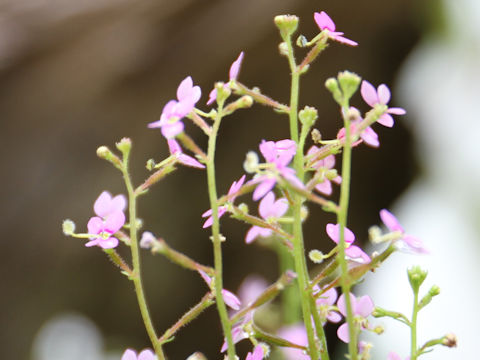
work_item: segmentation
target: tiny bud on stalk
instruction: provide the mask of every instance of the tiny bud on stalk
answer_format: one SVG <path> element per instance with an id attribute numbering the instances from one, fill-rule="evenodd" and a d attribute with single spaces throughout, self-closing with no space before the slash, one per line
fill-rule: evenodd
<path id="1" fill-rule="evenodd" d="M 63 233 L 67 236 L 71 236 L 75 232 L 75 228 L 76 228 L 75 224 L 72 220 L 68 219 L 67 219 L 63 221 L 62 226 Z"/>
<path id="2" fill-rule="evenodd" d="M 360 84 L 361 80 L 361 79 L 357 74 L 347 71 L 343 71 L 345 72 L 340 72 L 338 75 L 338 81 L 343 94 L 344 99 L 350 99 L 357 90 Z"/>
<path id="3" fill-rule="evenodd" d="M 274 21 L 279 30 L 282 37 L 284 39 L 290 36 L 297 30 L 299 19 L 297 16 L 293 15 L 279 15 L 274 18 Z"/>
<path id="4" fill-rule="evenodd" d="M 417 292 L 424 281 L 427 275 L 427 271 L 422 270 L 419 266 L 413 266 L 413 267 L 407 270 L 408 276 L 409 281 L 413 291 Z"/>

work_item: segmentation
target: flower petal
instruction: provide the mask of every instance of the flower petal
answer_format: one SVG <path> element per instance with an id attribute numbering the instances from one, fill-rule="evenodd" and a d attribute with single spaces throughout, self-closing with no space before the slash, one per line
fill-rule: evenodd
<path id="1" fill-rule="evenodd" d="M 241 305 L 241 302 L 236 295 L 229 291 L 223 288 L 222 293 L 225 304 L 234 310 L 239 310 Z"/>
<path id="2" fill-rule="evenodd" d="M 353 261 L 364 264 L 368 263 L 372 260 L 370 258 L 362 249 L 355 245 L 352 245 L 345 249 L 346 258 Z"/>
<path id="3" fill-rule="evenodd" d="M 266 175 L 264 178 L 256 188 L 253 193 L 252 197 L 254 201 L 256 201 L 260 199 L 274 187 L 276 183 L 276 179 L 274 177 L 270 178 Z"/>
<path id="4" fill-rule="evenodd" d="M 114 237 L 111 237 L 107 239 L 100 239 L 98 246 L 99 246 L 104 249 L 109 249 L 117 247 L 119 243 L 118 239 Z"/>
<path id="5" fill-rule="evenodd" d="M 381 115 L 377 121 L 377 123 L 390 128 L 393 127 L 394 123 L 394 120 L 392 116 L 387 113 L 385 113 Z"/>
<path id="6" fill-rule="evenodd" d="M 104 224 L 103 220 L 99 217 L 93 217 L 91 218 L 90 218 L 87 224 L 88 233 L 91 234 L 98 234 L 102 232 L 104 228 Z"/>
<path id="7" fill-rule="evenodd" d="M 404 230 L 403 228 L 400 224 L 397 219 L 392 213 L 385 209 L 381 209 L 383 210 L 380 210 L 380 217 L 382 221 L 389 230 L 393 232 L 394 231 L 399 231 L 404 234 Z"/>
<path id="8" fill-rule="evenodd" d="M 172 139 L 174 138 L 181 133 L 184 129 L 184 125 L 182 121 L 179 120 L 172 123 L 168 123 L 164 124 L 161 128 L 161 132 L 163 136 L 167 139 Z"/>
<path id="9" fill-rule="evenodd" d="M 242 51 L 237 58 L 232 64 L 229 71 L 229 79 L 232 80 L 236 80 L 240 70 L 240 67 L 242 63 L 244 55 L 244 52 Z"/>
<path id="10" fill-rule="evenodd" d="M 365 318 L 369 316 L 373 312 L 374 308 L 374 304 L 372 300 L 368 295 L 365 295 L 357 299 L 356 314 L 361 316 Z"/>
<path id="11" fill-rule="evenodd" d="M 192 93 L 193 83 L 191 76 L 188 76 L 180 83 L 177 89 L 177 98 L 180 102 L 181 101 L 190 97 Z"/>
<path id="12" fill-rule="evenodd" d="M 326 195 L 331 195 L 332 193 L 332 188 L 331 181 L 330 181 L 326 179 L 326 180 L 319 184 L 315 185 L 315 189 L 320 192 Z"/>
<path id="13" fill-rule="evenodd" d="M 406 114 L 406 110 L 402 108 L 394 107 L 387 109 L 387 111 L 388 113 L 396 115 L 404 115 Z"/>
<path id="14" fill-rule="evenodd" d="M 315 12 L 314 15 L 314 19 L 316 23 L 321 30 L 325 30 L 326 29 L 330 31 L 334 32 L 336 28 L 335 24 L 332 19 L 328 16 L 328 14 L 323 11 L 319 12 L 321 13 Z"/>
<path id="15" fill-rule="evenodd" d="M 385 105 L 390 101 L 391 95 L 389 88 L 384 84 L 381 84 L 378 88 L 377 93 L 380 104 Z"/>
<path id="16" fill-rule="evenodd" d="M 380 144 L 378 139 L 378 135 L 371 127 L 367 127 L 360 135 L 363 141 L 368 145 L 374 147 L 379 147 Z"/>
<path id="17" fill-rule="evenodd" d="M 107 191 L 103 191 L 96 200 L 94 204 L 94 213 L 100 217 L 105 217 L 110 212 L 111 206 L 112 197 L 111 194 Z"/>
<path id="18" fill-rule="evenodd" d="M 104 229 L 112 234 L 120 230 L 125 223 L 125 214 L 121 211 L 116 211 L 116 212 L 109 214 L 106 218 L 104 224 Z"/>
<path id="19" fill-rule="evenodd" d="M 347 323 L 343 323 L 337 330 L 337 335 L 339 339 L 346 343 L 349 343 L 349 330 L 348 325 Z"/>
<path id="20" fill-rule="evenodd" d="M 361 89 L 361 93 L 362 97 L 366 103 L 372 107 L 374 107 L 379 101 L 376 90 L 372 84 L 365 80 L 362 81 Z"/>
<path id="21" fill-rule="evenodd" d="M 127 349 L 122 356 L 121 360 L 137 360 L 137 356 L 135 351 L 131 349 Z"/>
<path id="22" fill-rule="evenodd" d="M 156 358 L 155 354 L 149 349 L 144 349 L 138 356 L 138 360 L 155 360 Z"/>

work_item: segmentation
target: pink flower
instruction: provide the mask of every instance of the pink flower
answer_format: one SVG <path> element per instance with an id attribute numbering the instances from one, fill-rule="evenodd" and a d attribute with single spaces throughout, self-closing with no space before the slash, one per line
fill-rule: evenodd
<path id="1" fill-rule="evenodd" d="M 333 306 L 337 300 L 338 295 L 335 288 L 331 288 L 324 292 L 318 297 L 316 301 L 316 305 L 319 310 L 320 314 L 323 319 L 322 321 L 325 321 L 325 319 L 333 323 L 337 323 L 341 320 L 341 316 L 337 312 L 333 310 Z M 320 290 L 317 286 L 315 293 L 318 293 Z"/>
<path id="2" fill-rule="evenodd" d="M 224 299 L 225 304 L 234 310 L 239 310 L 241 305 L 241 302 L 236 295 L 229 291 L 225 289 L 222 289 L 223 301 Z M 210 288 L 213 290 L 213 285 L 212 278 L 203 271 L 201 270 L 197 270 L 201 276 Z"/>
<path id="3" fill-rule="evenodd" d="M 270 191 L 262 199 L 259 204 L 259 213 L 262 218 L 269 222 L 273 220 L 277 219 L 281 217 L 287 212 L 288 208 L 288 202 L 286 198 L 281 198 L 275 201 L 275 197 L 274 193 Z M 248 244 L 254 241 L 258 237 L 269 237 L 272 233 L 274 231 L 268 228 L 264 228 L 259 226 L 252 226 L 249 230 L 246 235 L 246 243 Z"/>
<path id="4" fill-rule="evenodd" d="M 331 18 L 323 11 L 321 13 L 315 12 L 314 15 L 314 19 L 319 28 L 323 31 L 328 30 L 328 37 L 333 40 L 342 43 L 352 46 L 356 46 L 359 44 L 354 41 L 347 38 L 343 37 L 344 32 L 335 32 L 336 28 L 335 24 Z"/>
<path id="5" fill-rule="evenodd" d="M 91 234 L 90 241 L 85 244 L 86 247 L 97 246 L 107 249 L 116 247 L 119 243 L 118 239 L 112 236 L 116 232 L 121 229 L 125 222 L 125 216 L 123 211 L 126 205 L 126 198 L 122 195 L 118 195 L 113 198 L 107 191 L 103 191 L 94 203 L 94 210 L 97 216 L 90 218 L 90 219 L 87 225 L 88 233 Z"/>
<path id="6" fill-rule="evenodd" d="M 308 346 L 308 339 L 306 330 L 303 323 L 299 324 L 287 326 L 279 330 L 279 336 L 295 344 L 303 346 Z M 284 356 L 288 360 L 311 360 L 309 356 L 301 349 L 286 347 L 281 347 L 280 349 Z"/>
<path id="7" fill-rule="evenodd" d="M 261 144 L 259 146 L 260 151 L 268 163 L 270 163 L 279 174 L 294 186 L 301 189 L 305 189 L 303 183 L 296 177 L 294 169 L 287 167 L 293 158 L 296 152 L 296 145 L 294 141 L 286 139 L 275 142 L 262 140 Z M 277 181 L 274 173 L 270 173 L 253 179 L 252 182 L 259 184 L 253 193 L 253 200 L 256 201 L 260 199 L 274 187 Z"/>
<path id="8" fill-rule="evenodd" d="M 167 140 L 169 149 L 171 155 L 176 155 L 178 162 L 184 165 L 196 168 L 201 168 L 202 170 L 206 166 L 202 164 L 192 157 L 183 153 L 182 149 L 178 142 L 174 139 L 169 139 Z"/>
<path id="9" fill-rule="evenodd" d="M 359 135 L 362 140 L 356 141 L 352 146 L 357 146 L 363 140 L 366 144 L 372 147 L 379 147 L 380 143 L 379 142 L 377 133 L 370 127 L 366 127 Z M 350 111 L 355 111 L 359 114 L 351 122 L 351 126 L 350 128 L 352 133 L 356 132 L 357 127 L 363 120 L 361 116 L 359 110 L 354 107 L 350 107 Z M 337 135 L 337 139 L 343 139 L 345 136 L 345 129 L 344 127 L 339 130 Z"/>
<path id="10" fill-rule="evenodd" d="M 149 349 L 146 349 L 141 352 L 137 355 L 135 351 L 131 349 L 127 349 L 122 356 L 121 360 L 156 360 L 157 358 L 153 352 Z"/>
<path id="11" fill-rule="evenodd" d="M 237 58 L 231 65 L 229 72 L 229 79 L 230 81 L 234 81 L 237 79 L 243 59 L 244 55 L 244 52 L 242 51 Z M 216 88 L 215 88 L 209 93 L 209 98 L 206 104 L 210 105 L 216 100 L 217 92 Z M 225 88 L 229 85 L 225 84 L 224 86 Z"/>
<path id="12" fill-rule="evenodd" d="M 362 97 L 366 103 L 372 107 L 375 107 L 376 104 L 387 105 L 389 101 L 391 96 L 389 88 L 385 84 L 381 84 L 377 89 L 371 84 L 367 81 L 363 80 L 361 87 L 361 93 Z M 394 124 L 394 120 L 390 114 L 401 115 L 407 114 L 403 108 L 390 108 L 376 121 L 379 123 L 387 127 L 392 127 Z"/>
<path id="13" fill-rule="evenodd" d="M 231 185 L 227 195 L 227 198 L 229 202 L 233 203 L 237 196 L 236 194 L 240 189 L 242 187 L 245 180 L 245 175 L 243 175 L 238 181 L 234 181 Z M 213 224 L 212 209 L 210 209 L 202 214 L 202 217 L 207 217 L 207 219 L 203 225 L 203 229 L 209 227 Z M 222 217 L 227 211 L 229 205 L 223 205 L 218 208 L 218 218 Z"/>
<path id="14" fill-rule="evenodd" d="M 252 353 L 249 352 L 245 360 L 262 360 L 263 358 L 264 353 L 263 349 L 261 345 L 256 345 Z"/>
<path id="15" fill-rule="evenodd" d="M 374 305 L 372 299 L 367 295 L 361 297 L 357 299 L 352 293 L 349 293 L 350 296 L 353 315 L 359 320 L 362 328 L 365 328 L 363 320 L 368 317 L 372 313 L 374 309 Z M 340 339 L 346 343 L 350 342 L 348 324 L 344 323 L 337 329 L 337 334 Z M 345 317 L 347 316 L 344 293 L 338 298 L 337 305 L 340 311 Z"/>
<path id="16" fill-rule="evenodd" d="M 355 245 L 351 245 L 355 240 L 355 236 L 353 232 L 349 229 L 345 227 L 344 232 L 345 246 L 345 250 L 346 258 L 353 261 L 361 263 L 368 263 L 371 261 L 370 257 L 357 246 Z M 330 223 L 326 225 L 326 230 L 327 234 L 334 242 L 338 244 L 340 239 L 340 224 L 332 224 Z"/>
<path id="17" fill-rule="evenodd" d="M 428 253 L 428 250 L 424 248 L 421 240 L 413 236 L 405 234 L 405 232 L 403 228 L 400 224 L 397 219 L 392 213 L 385 209 L 380 210 L 380 217 L 382 221 L 388 229 L 392 232 L 399 232 L 402 236 L 401 238 L 395 241 L 395 242 L 400 249 L 406 252 L 411 252 L 415 253 L 422 254 Z"/>
<path id="18" fill-rule="evenodd" d="M 193 86 L 193 79 L 189 76 L 180 83 L 177 89 L 177 100 L 170 100 L 163 108 L 161 116 L 159 120 L 151 123 L 147 126 L 150 128 L 160 128 L 163 136 L 168 139 L 172 139 L 183 131 L 184 127 L 183 123 L 180 120 L 191 112 L 201 96 L 201 90 L 199 86 Z"/>
<path id="19" fill-rule="evenodd" d="M 336 176 L 334 179 L 330 180 L 324 175 L 323 181 L 315 185 L 315 189 L 320 192 L 326 195 L 332 195 L 332 181 L 340 185 L 342 179 L 341 176 Z M 317 161 L 311 166 L 318 170 L 323 168 L 324 172 L 334 168 L 335 164 L 335 155 L 330 155 L 322 159 Z M 321 150 L 317 146 L 313 145 L 307 152 L 307 156 L 312 156 Z"/>
<path id="20" fill-rule="evenodd" d="M 394 352 L 390 352 L 388 355 L 387 360 L 402 360 L 402 359 L 399 355 Z M 410 357 L 408 356 L 404 359 L 406 360 L 410 360 Z"/>

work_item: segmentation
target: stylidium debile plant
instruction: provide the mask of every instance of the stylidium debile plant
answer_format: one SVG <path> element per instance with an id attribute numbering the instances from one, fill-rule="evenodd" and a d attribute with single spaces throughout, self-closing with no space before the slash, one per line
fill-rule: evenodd
<path id="1" fill-rule="evenodd" d="M 336 78 L 330 78 L 324 83 L 339 107 L 342 124 L 335 139 L 324 140 L 314 127 L 318 112 L 312 105 L 298 110 L 300 80 L 320 54 L 333 42 L 354 46 L 359 45 L 337 31 L 334 21 L 323 11 L 313 15 L 320 32 L 309 41 L 303 34 L 293 41 L 299 18 L 291 15 L 276 16 L 275 21 L 281 35 L 280 54 L 287 58 L 291 77 L 290 101 L 288 105 L 272 99 L 256 88 L 242 84 L 238 79 L 244 55 L 242 51 L 230 67 L 228 83 L 218 82 L 210 93 L 204 111 L 198 105 L 202 92 L 189 75 L 177 87 L 176 99 L 170 100 L 164 107 L 159 120 L 148 124 L 148 128 L 158 128 L 168 143 L 170 155 L 159 162 L 149 160 L 146 167 L 153 173 L 140 185 L 133 185 L 129 171 L 131 141 L 126 137 L 116 144 L 119 155 L 105 146 L 98 147 L 97 155 L 121 171 L 126 186 L 127 196 L 102 192 L 94 203 L 94 216 L 88 221 L 86 233 L 76 233 L 72 220 L 64 220 L 63 228 L 65 235 L 87 239 L 86 247 L 100 247 L 133 283 L 141 314 L 154 351 L 147 349 L 138 353 L 131 349 L 125 350 L 121 360 L 167 359 L 164 348 L 179 330 L 197 317 L 208 307 L 216 305 L 224 336 L 224 343 L 219 339 L 219 354 L 225 352 L 228 360 L 238 359 L 235 348 L 237 342 L 247 339 L 254 345 L 246 360 L 259 360 L 271 355 L 290 359 L 330 359 L 324 328 L 330 323 L 341 323 L 337 331 L 339 339 L 348 344 L 348 357 L 353 360 L 369 359 L 372 345 L 358 339 L 362 332 L 371 331 L 379 334 L 384 331 L 371 317 L 389 317 L 410 327 L 411 338 L 398 341 L 410 341 L 411 349 L 408 359 L 414 360 L 437 345 L 456 346 L 456 340 L 453 334 L 430 340 L 421 345 L 417 344 L 418 313 L 440 292 L 435 285 L 422 298 L 418 293 L 427 273 L 418 267 L 408 269 L 408 277 L 413 291 L 413 308 L 411 317 L 376 306 L 368 294 L 354 295 L 351 288 L 368 272 L 377 268 L 395 251 L 419 254 L 427 253 L 420 240 L 406 233 L 394 215 L 385 209 L 380 210 L 380 217 L 387 230 L 374 226 L 369 229 L 371 242 L 383 245 L 382 249 L 370 255 L 355 244 L 355 234 L 346 227 L 350 193 L 352 148 L 364 144 L 376 149 L 381 143 L 373 128 L 377 123 L 387 127 L 395 125 L 392 115 L 404 115 L 406 110 L 388 106 L 391 91 L 384 83 L 376 87 L 349 71 L 340 72 Z M 214 259 L 213 266 L 201 264 L 172 248 L 164 239 L 156 237 L 148 231 L 139 236 L 140 222 L 137 216 L 137 199 L 147 194 L 150 188 L 175 171 L 178 166 L 186 166 L 206 172 L 210 205 L 202 216 L 206 219 L 202 228 L 211 231 Z M 270 107 L 289 123 L 290 139 L 262 140 L 258 147 L 264 161 L 253 151 L 248 152 L 244 164 L 245 174 L 233 182 L 227 194 L 219 197 L 216 182 L 215 154 L 218 132 L 223 119 L 239 110 L 249 108 L 256 103 Z M 153 254 L 160 254 L 182 267 L 197 272 L 209 289 L 203 298 L 173 325 L 159 334 L 152 323 L 143 289 L 140 262 L 140 249 L 148 249 Z M 222 244 L 226 241 L 244 241 L 249 245 L 261 238 L 269 238 L 271 247 L 280 256 L 283 269 L 277 281 L 270 285 L 248 284 L 240 297 L 224 288 L 222 270 Z M 318 206 L 336 216 L 336 223 L 327 224 L 324 235 L 335 243 L 328 255 L 313 248 L 306 257 L 303 236 L 303 225 L 308 213 L 307 206 Z M 279 294 L 284 322 L 266 330 L 257 319 L 270 302 L 277 301 Z M 227 214 L 251 226 L 243 239 L 220 232 L 220 219 Z M 208 139 L 208 149 L 202 149 L 184 131 L 184 121 L 191 121 L 200 128 Z M 372 108 L 363 114 L 349 103 L 359 87 L 363 100 Z M 258 215 L 237 199 L 250 193 L 258 206 Z M 116 252 L 117 246 L 125 246 L 131 249 L 131 265 Z M 341 188 L 338 202 L 329 198 L 335 185 Z M 306 53 L 301 61 L 297 61 L 295 46 Z M 309 270 L 308 260 L 320 265 L 320 271 Z M 335 169 L 336 156 L 341 156 L 341 171 Z M 387 359 L 403 359 L 392 350 Z M 194 353 L 189 359 L 206 359 L 201 353 Z M 301 318 L 296 317 L 297 307 L 301 307 Z M 306 150 L 310 136 L 314 143 Z"/>

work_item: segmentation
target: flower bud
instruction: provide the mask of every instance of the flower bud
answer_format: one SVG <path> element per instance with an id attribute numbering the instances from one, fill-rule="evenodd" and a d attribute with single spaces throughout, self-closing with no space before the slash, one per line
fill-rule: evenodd
<path id="1" fill-rule="evenodd" d="M 149 159 L 146 164 L 146 169 L 150 171 L 152 171 L 155 167 L 156 163 L 155 163 L 154 159 Z"/>
<path id="2" fill-rule="evenodd" d="M 301 217 L 301 221 L 304 222 L 307 218 L 309 214 L 309 211 L 307 206 L 303 205 L 302 204 L 300 213 Z"/>
<path id="3" fill-rule="evenodd" d="M 338 177 L 338 173 L 336 169 L 330 169 L 326 171 L 325 176 L 328 180 L 332 180 Z"/>
<path id="4" fill-rule="evenodd" d="M 347 116 L 350 121 L 354 121 L 360 119 L 361 119 L 361 114 L 359 110 L 353 107 L 350 107 L 347 112 Z"/>
<path id="5" fill-rule="evenodd" d="M 384 327 L 380 325 L 376 326 L 374 329 L 373 327 L 373 332 L 374 332 L 378 335 L 382 334 L 384 331 Z"/>
<path id="6" fill-rule="evenodd" d="M 312 139 L 314 142 L 315 143 L 320 143 L 322 139 L 322 137 L 320 131 L 317 129 L 313 129 L 311 133 Z"/>
<path id="7" fill-rule="evenodd" d="M 186 360 L 207 360 L 207 359 L 203 354 L 199 352 L 195 352 L 195 353 L 189 356 Z"/>
<path id="8" fill-rule="evenodd" d="M 120 159 L 107 147 L 105 146 L 102 146 L 98 147 L 96 152 L 98 157 L 99 157 L 108 161 L 114 165 L 116 167 L 121 170 L 122 168 L 122 163 Z"/>
<path id="9" fill-rule="evenodd" d="M 243 164 L 244 170 L 248 173 L 255 173 L 258 167 L 259 161 L 259 159 L 257 153 L 253 151 L 249 151 L 246 155 L 246 158 Z"/>
<path id="10" fill-rule="evenodd" d="M 119 141 L 121 142 L 116 143 L 116 146 L 119 151 L 121 151 L 125 158 L 129 154 L 131 147 L 132 144 L 130 139 L 128 138 L 123 138 Z"/>
<path id="11" fill-rule="evenodd" d="M 274 18 L 274 21 L 276 25 L 280 31 L 281 36 L 285 39 L 285 38 L 290 36 L 297 30 L 299 19 L 297 16 L 293 15 L 279 15 Z"/>
<path id="12" fill-rule="evenodd" d="M 249 210 L 248 205 L 246 203 L 242 203 L 238 205 L 238 209 L 244 214 L 248 214 Z"/>
<path id="13" fill-rule="evenodd" d="M 309 128 L 313 126 L 318 117 L 318 111 L 313 107 L 306 106 L 306 107 L 299 112 L 299 119 L 301 123 L 305 126 Z"/>
<path id="14" fill-rule="evenodd" d="M 229 87 L 227 86 L 222 82 L 217 82 L 216 84 L 215 82 L 215 87 L 217 95 L 216 100 L 217 98 L 217 103 L 222 103 L 231 95 L 231 91 Z"/>
<path id="15" fill-rule="evenodd" d="M 140 247 L 144 249 L 151 249 L 157 241 L 157 240 L 153 234 L 151 232 L 145 231 L 143 233 L 139 243 Z"/>
<path id="16" fill-rule="evenodd" d="M 339 87 L 338 81 L 334 78 L 330 78 L 326 80 L 325 85 L 328 90 L 332 93 L 334 99 L 338 104 L 342 105 L 343 101 L 343 97 Z"/>
<path id="17" fill-rule="evenodd" d="M 279 45 L 279 51 L 280 55 L 284 56 L 288 56 L 288 46 L 285 42 L 281 42 Z"/>
<path id="18" fill-rule="evenodd" d="M 413 267 L 407 270 L 409 281 L 413 291 L 417 293 L 421 285 L 425 279 L 427 275 L 427 271 L 422 270 L 419 266 L 413 266 Z"/>
<path id="19" fill-rule="evenodd" d="M 444 346 L 451 347 L 456 347 L 457 345 L 457 338 L 455 334 L 451 333 L 449 334 L 448 334 L 443 338 L 442 343 Z"/>
<path id="20" fill-rule="evenodd" d="M 425 296 L 421 299 L 419 303 L 419 307 L 420 309 L 424 307 L 430 303 L 433 297 L 439 295 L 440 293 L 440 289 L 437 285 L 433 285 Z"/>
<path id="21" fill-rule="evenodd" d="M 340 72 L 338 75 L 338 81 L 344 97 L 346 99 L 350 99 L 357 90 L 360 84 L 361 80 L 361 79 L 357 74 L 347 71 L 343 71 L 345 72 Z"/>
<path id="22" fill-rule="evenodd" d="M 309 252 L 309 257 L 311 261 L 317 264 L 319 264 L 323 262 L 324 258 L 324 256 L 322 252 L 316 249 L 314 249 Z"/>
<path id="23" fill-rule="evenodd" d="M 380 227 L 376 226 L 371 226 L 368 230 L 369 238 L 372 243 L 377 243 L 381 242 L 382 231 L 381 231 Z"/>
<path id="24" fill-rule="evenodd" d="M 73 234 L 74 234 L 76 226 L 74 222 L 73 221 L 69 219 L 65 219 L 62 224 L 62 228 L 63 232 L 66 236 L 70 236 Z"/>
<path id="25" fill-rule="evenodd" d="M 301 48 L 306 47 L 308 43 L 308 42 L 305 36 L 304 35 L 300 35 L 297 39 L 296 42 L 297 46 Z"/>

